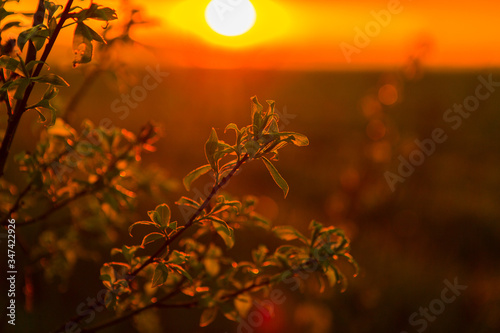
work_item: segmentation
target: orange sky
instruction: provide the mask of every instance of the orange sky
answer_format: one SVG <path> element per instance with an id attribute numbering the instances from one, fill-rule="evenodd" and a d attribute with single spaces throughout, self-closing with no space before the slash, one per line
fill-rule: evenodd
<path id="1" fill-rule="evenodd" d="M 500 47 L 498 17 L 500 13 L 500 2 L 492 0 L 458 1 L 406 0 L 363 0 L 359 1 L 321 0 L 306 1 L 262 0 L 251 0 L 257 11 L 256 25 L 246 35 L 235 37 L 223 37 L 210 30 L 204 21 L 204 9 L 210 0 L 173 0 L 167 1 L 151 0 L 142 4 L 149 16 L 158 18 L 160 23 L 157 27 L 139 29 L 134 33 L 137 38 L 157 47 L 157 60 L 169 66 L 214 68 L 246 68 L 315 70 L 336 69 L 351 69 L 400 65 L 412 54 L 421 51 L 415 48 L 423 44 L 430 46 L 424 60 L 425 65 L 432 67 L 464 67 L 471 68 L 500 66 Z M 375 29 L 366 45 L 355 44 L 356 28 L 366 32 L 367 26 Z M 384 27 L 375 21 L 372 12 L 388 11 L 394 10 Z M 341 42 L 346 47 L 356 47 L 356 51 L 346 57 L 341 48 Z M 117 1 L 102 0 L 99 4 L 117 7 Z M 223 2 L 236 0 L 217 0 Z"/>

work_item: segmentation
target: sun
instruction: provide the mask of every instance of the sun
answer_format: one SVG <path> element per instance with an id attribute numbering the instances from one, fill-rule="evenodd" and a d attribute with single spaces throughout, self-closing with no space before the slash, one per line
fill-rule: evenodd
<path id="1" fill-rule="evenodd" d="M 212 0 L 207 6 L 205 10 L 205 20 L 211 29 L 221 35 L 226 36 L 238 36 L 243 34 L 250 30 L 254 25 L 256 21 L 256 11 L 250 0 Z"/>

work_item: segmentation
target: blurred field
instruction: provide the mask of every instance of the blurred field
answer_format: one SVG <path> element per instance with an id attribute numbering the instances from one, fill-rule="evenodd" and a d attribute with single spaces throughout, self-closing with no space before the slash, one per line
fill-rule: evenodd
<path id="1" fill-rule="evenodd" d="M 287 301 L 278 309 L 274 320 L 267 320 L 252 332 L 418 332 L 409 322 L 410 315 L 441 296 L 445 279 L 468 287 L 429 324 L 425 332 L 466 332 L 483 333 L 500 331 L 500 137 L 500 90 L 495 92 L 455 131 L 442 118 L 445 111 L 474 93 L 478 83 L 478 75 L 488 76 L 490 71 L 460 72 L 425 72 L 421 78 L 409 80 L 400 72 L 315 72 L 234 71 L 162 69 L 171 74 L 122 121 L 111 109 L 112 101 L 121 97 L 111 76 L 103 75 L 89 91 L 89 98 L 80 104 L 74 124 L 87 117 L 98 123 L 104 117 L 110 118 L 115 125 L 136 131 L 150 118 L 164 125 L 165 132 L 156 153 L 147 155 L 146 162 L 158 164 L 167 169 L 171 176 L 179 180 L 192 169 L 204 163 L 203 146 L 212 126 L 221 131 L 230 121 L 244 127 L 249 121 L 249 98 L 256 94 L 263 104 L 267 98 L 276 100 L 278 111 L 288 115 L 286 129 L 309 135 L 310 147 L 285 149 L 277 166 L 290 185 L 290 193 L 286 201 L 262 165 L 250 165 L 225 189 L 236 195 L 252 194 L 260 198 L 259 210 L 273 219 L 275 224 L 291 224 L 305 232 L 311 219 L 343 227 L 352 239 L 352 251 L 363 272 L 356 278 L 349 278 L 350 284 L 345 294 L 337 289 L 307 296 L 285 289 Z M 399 154 L 407 158 L 415 139 L 426 139 L 440 126 L 449 137 L 411 176 L 392 193 L 384 178 L 385 171 L 396 172 Z M 96 290 L 99 281 L 91 281 L 87 290 L 71 295 L 57 292 L 50 286 L 37 285 L 44 290 L 37 296 L 53 298 L 54 308 L 36 311 L 38 318 L 24 317 L 39 327 L 53 328 L 64 318 L 73 316 L 75 307 L 91 291 Z M 206 329 L 197 328 L 198 313 L 178 310 L 164 313 L 165 332 L 237 332 L 236 325 L 221 317 Z M 15 141 L 16 149 L 29 148 L 33 141 L 31 119 L 22 122 L 22 134 Z M 379 88 L 387 84 L 393 86 L 398 93 L 396 102 L 389 106 L 377 103 Z M 243 250 L 271 238 L 250 231 L 246 234 L 236 234 Z M 73 87 L 78 87 L 82 80 L 78 75 L 70 74 L 65 76 Z M 124 324 L 106 332 L 130 332 L 130 325 Z M 90 264 L 78 270 L 87 273 L 98 269 Z M 143 210 L 152 209 L 156 203 L 144 203 Z M 60 102 L 61 107 L 69 95 L 63 91 Z M 494 72 L 493 77 L 500 81 L 500 72 Z M 145 73 L 135 73 L 139 82 Z M 186 192 L 181 189 L 171 200 Z"/>

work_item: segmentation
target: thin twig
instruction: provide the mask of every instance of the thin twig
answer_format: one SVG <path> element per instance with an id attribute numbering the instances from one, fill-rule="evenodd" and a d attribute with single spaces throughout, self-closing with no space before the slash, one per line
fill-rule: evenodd
<path id="1" fill-rule="evenodd" d="M 163 302 L 173 297 L 178 294 L 182 290 L 182 286 L 186 279 L 183 277 L 176 288 L 172 291 L 166 295 L 159 299 L 158 303 L 152 303 L 149 304 L 141 308 L 132 311 L 122 316 L 116 318 L 112 318 L 104 322 L 88 328 L 84 328 L 81 332 L 95 332 L 111 326 L 113 326 L 134 316 L 146 310 L 151 308 L 158 307 L 159 302 Z M 81 318 L 74 318 L 73 322 L 78 322 L 82 320 L 85 316 Z"/>
<path id="2" fill-rule="evenodd" d="M 31 82 L 26 89 L 23 98 L 17 101 L 14 110 L 9 118 L 5 134 L 0 147 L 0 177 L 4 176 L 4 171 L 5 167 L 12 143 L 22 116 L 26 109 L 27 104 L 35 83 Z M 60 31 L 65 21 L 68 19 L 73 0 L 68 0 L 57 25 L 56 26 L 53 33 L 50 37 L 48 42 L 40 59 L 41 63 L 38 63 L 33 73 L 33 76 L 38 76 L 43 68 L 43 64 L 47 59 L 50 53 Z M 35 13 L 34 24 L 40 16 Z M 43 19 L 43 12 L 41 16 Z M 39 6 L 38 10 L 40 10 Z"/>
<path id="3" fill-rule="evenodd" d="M 17 225 L 20 227 L 30 225 L 39 221 L 43 220 L 57 211 L 65 207 L 69 204 L 75 201 L 84 196 L 92 194 L 100 190 L 105 187 L 104 179 L 105 175 L 111 170 L 115 168 L 117 163 L 121 160 L 126 157 L 133 148 L 135 146 L 141 142 L 136 142 L 123 149 L 125 150 L 111 161 L 108 166 L 106 172 L 99 176 L 96 182 L 94 182 L 92 187 L 84 189 L 79 192 L 73 196 L 65 200 L 59 202 L 52 206 L 49 210 L 42 214 L 36 217 L 19 224 Z"/>
<path id="4" fill-rule="evenodd" d="M 193 214 L 189 220 L 184 226 L 184 227 L 177 232 L 170 238 L 147 260 L 130 275 L 135 276 L 146 267 L 150 264 L 176 239 L 190 227 L 191 227 L 196 219 L 204 210 L 208 205 L 214 196 L 231 178 L 241 166 L 244 163 L 248 160 L 249 156 L 247 153 L 235 165 L 229 174 L 213 187 L 210 193 L 202 204 Z"/>
<path id="5" fill-rule="evenodd" d="M 164 244 L 145 262 L 138 268 L 128 276 L 131 280 L 135 278 L 137 274 L 150 264 L 154 262 L 159 255 L 176 239 L 193 224 L 196 219 L 208 205 L 214 196 L 222 187 L 226 185 L 239 168 L 249 159 L 249 155 L 245 154 L 235 165 L 229 174 L 222 179 L 219 183 L 215 184 L 210 193 L 200 207 L 193 214 L 189 220 L 181 230 L 180 230 L 170 238 L 166 240 Z M 141 308 L 137 309 L 118 318 L 114 318 L 90 328 L 83 329 L 82 332 L 94 332 L 114 325 L 150 308 L 157 307 L 163 307 L 162 303 L 181 291 L 181 284 L 180 286 L 163 298 L 159 299 L 157 303 L 151 303 Z M 85 316 L 79 316 L 71 319 L 72 322 L 79 323 Z"/>
<path id="6" fill-rule="evenodd" d="M 8 94 L 6 94 L 6 99 L 4 99 L 5 104 L 7 109 L 7 114 L 9 118 L 12 116 L 12 108 L 9 99 Z M 2 83 L 6 83 L 6 79 L 5 78 L 3 69 L 0 69 L 0 79 Z"/>
<path id="7" fill-rule="evenodd" d="M 20 207 L 21 204 L 21 200 L 28 194 L 35 182 L 35 179 L 32 179 L 25 189 L 21 192 L 17 198 L 15 203 L 14 204 L 6 214 L 4 218 L 2 220 L 0 224 L 3 225 L 7 225 L 7 221 L 12 214 L 16 212 L 17 212 Z M 53 162 L 57 161 L 61 158 L 67 154 L 68 154 L 69 150 L 66 150 L 61 153 L 54 159 L 51 162 L 45 163 L 39 166 L 39 168 L 40 172 L 44 172 Z"/>
<path id="8" fill-rule="evenodd" d="M 103 185 L 99 185 L 92 188 L 88 188 L 83 190 L 79 192 L 73 196 L 65 200 L 59 202 L 54 205 L 48 210 L 44 213 L 34 218 L 26 220 L 25 222 L 17 224 L 20 227 L 22 227 L 30 225 L 43 220 L 59 210 L 65 207 L 71 203 L 85 196 L 96 192 L 102 189 Z"/>

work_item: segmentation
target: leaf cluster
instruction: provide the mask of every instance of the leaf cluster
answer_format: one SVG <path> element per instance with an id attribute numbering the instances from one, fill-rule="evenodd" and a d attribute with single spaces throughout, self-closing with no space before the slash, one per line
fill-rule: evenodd
<path id="1" fill-rule="evenodd" d="M 265 111 L 255 96 L 251 100 L 251 124 L 240 129 L 234 124 L 227 125 L 226 131 L 233 130 L 236 136 L 233 145 L 219 139 L 213 128 L 205 145 L 205 155 L 208 163 L 190 172 L 183 180 L 186 189 L 191 189 L 195 180 L 210 172 L 213 177 L 213 187 L 207 197 L 194 199 L 183 195 L 176 203 L 185 214 L 186 223 L 172 222 L 172 212 L 167 204 L 158 205 L 156 209 L 148 212 L 149 221 L 139 221 L 129 226 L 129 234 L 134 236 L 141 235 L 140 245 L 118 247 L 111 252 L 115 255 L 121 255 L 126 261 L 116 261 L 105 264 L 101 271 L 101 278 L 108 290 L 106 305 L 122 313 L 133 310 L 134 315 L 148 308 L 194 307 L 203 308 L 199 326 L 205 326 L 211 323 L 219 312 L 229 319 L 236 321 L 246 316 L 250 310 L 254 299 L 265 299 L 277 285 L 294 281 L 305 273 L 315 275 L 322 291 L 325 286 L 341 285 L 343 290 L 347 281 L 336 262 L 343 260 L 358 268 L 350 253 L 349 240 L 340 228 L 326 227 L 315 220 L 309 224 L 309 238 L 290 226 L 271 227 L 270 223 L 254 211 L 256 199 L 249 197 L 240 201 L 225 195 L 216 195 L 219 191 L 240 169 L 243 164 L 253 160 L 261 159 L 277 184 L 287 194 L 289 187 L 270 161 L 277 160 L 278 150 L 289 144 L 304 146 L 309 142 L 304 135 L 292 132 L 280 132 L 274 101 L 268 101 L 269 108 Z M 250 260 L 236 260 L 229 250 L 234 247 L 245 228 L 261 228 L 267 233 L 272 233 L 285 243 L 272 251 L 262 244 L 252 251 Z M 118 272 L 127 278 L 111 279 L 110 270 Z M 144 298 L 144 290 L 149 292 L 149 298 Z M 185 233 L 189 228 L 193 232 Z"/>

